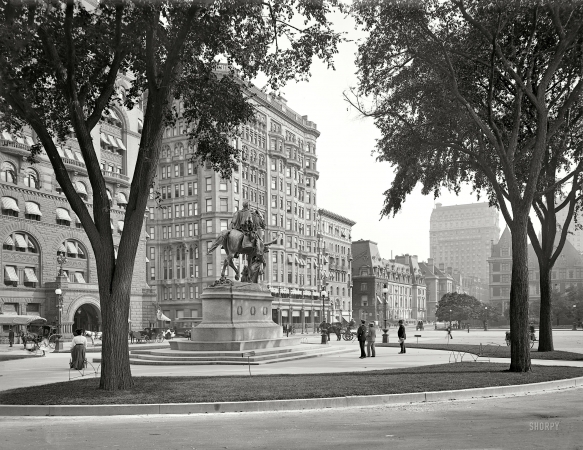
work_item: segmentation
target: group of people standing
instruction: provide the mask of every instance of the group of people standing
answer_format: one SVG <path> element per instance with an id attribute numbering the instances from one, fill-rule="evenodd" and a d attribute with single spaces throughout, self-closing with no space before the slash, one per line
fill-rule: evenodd
<path id="1" fill-rule="evenodd" d="M 367 329 L 365 320 L 361 320 L 361 324 L 357 331 L 357 338 L 359 342 L 361 355 L 360 354 L 360 359 L 368 357 L 375 357 L 375 350 L 376 332 L 375 325 L 372 321 Z M 406 339 L 406 331 L 402 320 L 399 320 L 398 337 L 401 349 L 400 354 L 406 353 L 405 341 Z M 366 344 L 366 354 L 365 351 L 365 342 Z"/>

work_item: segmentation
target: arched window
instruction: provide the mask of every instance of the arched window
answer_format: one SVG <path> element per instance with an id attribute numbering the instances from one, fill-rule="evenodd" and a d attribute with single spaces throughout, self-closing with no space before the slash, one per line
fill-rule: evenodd
<path id="1" fill-rule="evenodd" d="M 17 178 L 16 173 L 16 167 L 12 163 L 8 162 L 3 162 L 0 171 L 0 180 L 9 183 L 17 184 L 16 183 Z"/>
<path id="2" fill-rule="evenodd" d="M 25 173 L 23 181 L 25 186 L 36 189 L 40 189 L 40 185 L 38 173 L 33 169 L 32 168 L 28 168 Z"/>
<path id="3" fill-rule="evenodd" d="M 117 201 L 118 205 L 124 208 L 127 204 L 128 202 L 126 194 L 123 192 L 118 192 L 117 195 Z"/>
<path id="4" fill-rule="evenodd" d="M 79 181 L 75 181 L 74 186 L 76 191 L 83 200 L 87 200 L 88 196 L 87 188 L 84 182 Z"/>
<path id="5" fill-rule="evenodd" d="M 4 238 L 2 249 L 3 255 L 2 255 L 4 279 L 4 285 L 7 286 L 17 287 L 22 286 L 30 288 L 35 288 L 39 285 L 40 267 L 40 255 L 38 243 L 32 236 L 24 232 L 17 231 L 11 233 Z M 26 253 L 30 254 L 24 259 L 15 255 L 15 252 Z"/>
<path id="6" fill-rule="evenodd" d="M 64 255 L 68 258 L 87 259 L 87 252 L 84 246 L 79 242 L 75 240 L 69 239 L 71 240 L 65 240 L 59 247 L 57 254 L 60 255 Z"/>

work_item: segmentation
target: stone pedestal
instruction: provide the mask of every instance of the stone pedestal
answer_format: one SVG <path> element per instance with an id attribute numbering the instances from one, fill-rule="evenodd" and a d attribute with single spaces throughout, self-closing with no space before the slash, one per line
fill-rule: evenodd
<path id="1" fill-rule="evenodd" d="M 301 337 L 284 338 L 281 327 L 272 321 L 272 297 L 268 288 L 261 284 L 226 281 L 221 283 L 217 282 L 213 285 L 205 289 L 201 297 L 202 301 L 203 319 L 201 323 L 192 330 L 191 341 L 170 341 L 171 349 L 185 351 L 242 351 L 269 348 L 283 347 L 300 344 Z"/>

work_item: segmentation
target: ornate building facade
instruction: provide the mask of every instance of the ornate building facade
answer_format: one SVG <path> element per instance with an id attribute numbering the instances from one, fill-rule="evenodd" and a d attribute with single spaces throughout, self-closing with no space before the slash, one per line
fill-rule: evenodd
<path id="1" fill-rule="evenodd" d="M 316 141 L 320 134 L 315 124 L 289 107 L 285 99 L 269 95 L 254 87 L 249 87 L 256 106 L 256 120 L 241 127 L 233 143 L 241 152 L 240 164 L 230 180 L 224 180 L 207 165 L 202 165 L 193 159 L 194 147 L 188 142 L 188 124 L 180 118 L 174 127 L 166 129 L 156 188 L 161 196 L 150 200 L 147 230 L 151 238 L 148 243 L 148 283 L 155 288 L 164 314 L 177 324 L 195 321 L 203 315 L 200 296 L 204 288 L 219 277 L 224 256 L 221 251 L 208 255 L 207 251 L 220 232 L 229 228 L 232 216 L 248 200 L 251 209 L 260 211 L 266 222 L 264 241 L 278 240 L 271 246 L 263 279 L 269 285 L 274 297 L 273 318 L 277 323 L 294 325 L 298 329 L 312 328 L 321 321 L 320 284 L 318 280 L 317 237 L 318 212 L 316 195 L 318 179 Z M 182 108 L 181 101 L 177 101 L 176 106 L 180 115 Z M 243 261 L 239 260 L 239 268 L 243 269 Z M 218 70 L 229 70 L 225 65 Z M 230 268 L 228 276 L 234 276 Z"/>
<path id="2" fill-rule="evenodd" d="M 1 199 L 0 234 L 2 240 L 1 263 L 5 281 L 0 288 L 0 306 L 2 314 L 41 315 L 51 324 L 59 321 L 59 299 L 55 292 L 58 287 L 62 290 L 61 321 L 65 335 L 70 335 L 75 328 L 99 331 L 101 324 L 98 285 L 95 259 L 87 236 L 56 181 L 52 167 L 46 155 L 40 154 L 37 164 L 28 164 L 26 157 L 30 152 L 30 146 L 38 142 L 31 130 L 25 129 L 21 137 L 3 131 L 0 140 L 0 195 Z M 131 111 L 115 107 L 106 111 L 101 121 L 91 133 L 111 201 L 112 231 L 116 246 L 123 231 L 123 222 L 133 168 L 139 145 L 142 115 L 139 107 Z M 133 275 L 130 316 L 134 328 L 144 327 L 154 315 L 152 306 L 152 292 L 146 282 L 145 265 L 146 234 L 142 233 Z M 76 139 L 70 138 L 58 149 L 72 182 L 92 213 L 92 193 L 85 164 Z M 121 76 L 117 83 L 118 94 L 124 96 L 125 89 L 129 89 L 129 80 Z M 67 257 L 62 265 L 63 276 L 58 277 L 57 256 Z"/>
<path id="3" fill-rule="evenodd" d="M 349 321 L 352 317 L 352 282 L 351 278 L 352 270 L 351 240 L 352 228 L 356 222 L 324 209 L 319 209 L 318 236 L 318 266 L 320 270 L 320 279 L 328 294 L 330 305 L 330 313 L 329 322 L 342 322 Z"/>
<path id="4" fill-rule="evenodd" d="M 416 254 L 399 256 L 394 259 L 386 260 L 381 257 L 376 243 L 369 240 L 359 240 L 352 243 L 353 261 L 352 267 L 353 283 L 353 318 L 371 321 L 383 326 L 385 317 L 390 324 L 400 320 L 411 323 L 421 320 L 425 320 L 427 305 L 426 301 L 427 297 L 425 282 L 425 278 L 419 266 Z"/>

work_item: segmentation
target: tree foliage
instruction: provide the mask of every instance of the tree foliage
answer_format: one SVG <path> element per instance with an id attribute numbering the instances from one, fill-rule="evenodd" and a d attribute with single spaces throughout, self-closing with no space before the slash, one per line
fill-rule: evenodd
<path id="1" fill-rule="evenodd" d="M 360 70 L 359 84 L 353 104 L 365 114 L 373 117 L 382 134 L 376 147 L 378 160 L 390 162 L 396 170 L 390 187 L 385 193 L 384 216 L 397 213 L 408 196 L 419 182 L 424 194 L 432 193 L 437 197 L 443 188 L 459 192 L 461 184 L 469 184 L 478 195 L 487 195 L 491 204 L 499 207 L 512 233 L 513 263 L 510 307 L 511 311 L 512 344 L 511 371 L 529 371 L 527 234 L 529 213 L 536 198 L 541 197 L 549 185 L 548 178 L 541 182 L 541 177 L 552 158 L 547 156 L 553 143 L 579 126 L 583 116 L 581 106 L 582 77 L 583 7 L 580 3 L 529 2 L 446 1 L 433 0 L 424 2 L 356 2 L 354 9 L 357 20 L 370 35 L 359 48 L 357 63 Z M 579 169 L 580 146 L 556 145 L 558 165 L 572 171 Z M 360 98 L 371 98 L 372 106 L 364 106 Z"/>
<path id="2" fill-rule="evenodd" d="M 437 320 L 446 322 L 453 321 L 461 322 L 472 319 L 481 319 L 484 313 L 484 305 L 476 298 L 467 294 L 454 293 L 446 293 L 439 301 L 436 310 L 436 316 Z"/>
<path id="3" fill-rule="evenodd" d="M 317 2 L 306 0 L 257 1 L 215 0 L 153 2 L 144 0 L 124 1 L 104 0 L 93 6 L 86 2 L 0 0 L 0 125 L 18 134 L 25 125 L 33 129 L 40 145 L 33 147 L 31 159 L 40 151 L 45 152 L 54 168 L 56 179 L 87 234 L 96 258 L 104 336 L 101 387 L 105 389 L 124 389 L 132 386 L 127 347 L 127 322 L 132 274 L 149 191 L 156 171 L 164 128 L 175 121 L 179 113 L 172 106 L 175 99 L 184 99 L 184 117 L 191 121 L 190 139 L 198 161 L 207 161 L 227 179 L 240 157 L 229 138 L 238 126 L 254 118 L 253 102 L 245 85 L 258 73 L 265 73 L 272 88 L 276 89 L 289 80 L 307 78 L 313 57 L 319 57 L 330 65 L 340 37 L 332 28 L 325 15 L 338 5 L 336 0 Z M 142 131 L 117 259 L 115 255 L 110 227 L 110 205 L 91 133 L 99 123 L 105 110 L 115 104 L 131 108 L 145 92 L 147 96 Z M 92 204 L 88 204 L 78 195 L 56 146 L 69 138 L 77 139 L 84 158 L 92 191 Z M 216 73 L 217 63 L 224 60 L 232 69 L 230 74 L 220 77 Z M 122 95 L 116 88 L 116 81 L 123 76 L 132 87 Z"/>

